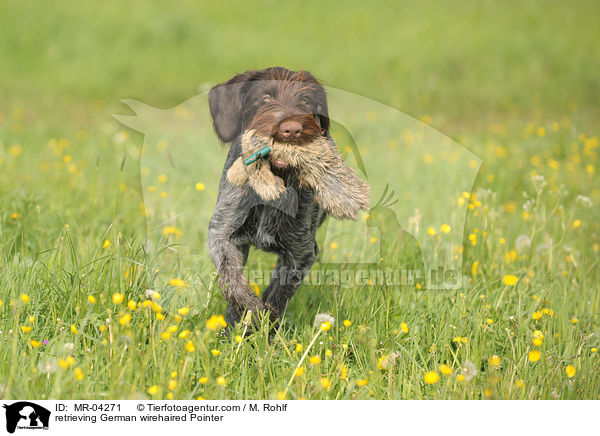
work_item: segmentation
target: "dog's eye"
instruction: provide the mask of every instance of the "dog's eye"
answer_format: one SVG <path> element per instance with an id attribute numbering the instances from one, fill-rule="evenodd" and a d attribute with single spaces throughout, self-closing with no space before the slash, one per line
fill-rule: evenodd
<path id="1" fill-rule="evenodd" d="M 263 101 L 266 102 L 270 102 L 272 99 L 271 95 L 267 94 L 265 94 L 262 98 Z"/>

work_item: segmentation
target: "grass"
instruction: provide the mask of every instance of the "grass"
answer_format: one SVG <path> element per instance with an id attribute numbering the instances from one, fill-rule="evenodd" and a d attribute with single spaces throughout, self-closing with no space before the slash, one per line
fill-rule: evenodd
<path id="1" fill-rule="evenodd" d="M 0 302 L 0 396 L 4 398 L 191 398 L 426 399 L 598 399 L 600 395 L 597 367 L 600 329 L 598 183 L 598 58 L 595 54 L 597 3 L 583 1 L 571 6 L 539 1 L 526 3 L 457 2 L 452 6 L 403 4 L 366 10 L 362 4 L 323 5 L 308 23 L 305 4 L 224 6 L 187 4 L 175 11 L 160 3 L 85 5 L 75 3 L 47 10 L 20 2 L 4 2 L 0 46 L 5 59 L 0 69 Z M 235 327 L 232 341 L 223 340 L 207 321 L 226 309 L 207 259 L 200 255 L 216 193 L 215 178 L 224 154 L 211 136 L 191 137 L 177 163 L 188 163 L 162 182 L 157 140 L 124 128 L 110 117 L 126 111 L 118 100 L 133 97 L 161 107 L 173 107 L 238 71 L 277 64 L 311 70 L 327 84 L 389 104 L 444 132 L 482 159 L 472 196 L 446 198 L 468 212 L 463 236 L 455 224 L 447 236 L 436 220 L 434 237 L 421 228 L 419 242 L 457 237 L 465 280 L 460 290 L 427 291 L 421 283 L 399 287 L 376 285 L 302 287 L 293 299 L 280 330 L 269 343 L 266 328 L 238 342 L 244 326 Z M 355 235 L 334 233 L 323 247 L 338 256 L 357 243 Z M 407 265 L 416 253 L 409 240 L 385 255 L 386 261 Z M 193 163 L 203 156 L 215 156 L 214 174 L 197 176 Z M 249 268 L 270 269 L 274 257 L 253 252 Z M 327 332 L 312 324 L 317 313 L 330 313 L 336 321 Z M 398 191 L 400 224 L 413 214 Z M 339 125 L 334 133 L 342 150 L 352 143 Z M 388 141 L 380 141 L 382 153 L 372 161 L 383 166 Z M 188 214 L 173 220 L 173 211 L 185 206 Z M 445 187 L 445 180 L 434 178 L 430 187 Z M 426 183 L 406 192 L 428 192 Z M 413 120 L 410 129 L 427 128 Z M 141 155 L 142 144 L 154 153 Z M 258 8 L 270 14 L 251 14 Z"/>

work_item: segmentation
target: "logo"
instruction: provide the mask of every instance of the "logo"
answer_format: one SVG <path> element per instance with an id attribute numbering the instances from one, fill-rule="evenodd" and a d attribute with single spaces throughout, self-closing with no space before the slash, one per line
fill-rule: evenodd
<path id="1" fill-rule="evenodd" d="M 9 433 L 14 433 L 16 429 L 48 429 L 51 412 L 43 407 L 31 402 L 22 401 L 7 405 L 2 405 L 6 410 L 6 428 Z"/>

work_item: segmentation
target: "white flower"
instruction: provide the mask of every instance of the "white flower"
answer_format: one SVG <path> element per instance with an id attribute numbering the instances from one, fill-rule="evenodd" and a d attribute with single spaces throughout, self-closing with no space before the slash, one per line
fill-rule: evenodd
<path id="1" fill-rule="evenodd" d="M 516 247 L 518 251 L 523 251 L 531 246 L 531 240 L 529 236 L 524 234 L 520 234 L 516 239 Z"/>
<path id="2" fill-rule="evenodd" d="M 75 344 L 73 343 L 65 343 L 63 346 L 63 350 L 66 354 L 70 354 L 74 351 L 75 347 Z"/>
<path id="3" fill-rule="evenodd" d="M 56 371 L 57 367 L 57 363 L 56 359 L 45 359 L 47 360 L 43 360 L 39 361 L 38 365 L 38 369 L 41 373 L 46 374 L 50 374 Z"/>
<path id="4" fill-rule="evenodd" d="M 316 315 L 314 320 L 313 327 L 318 328 L 324 323 L 326 322 L 330 322 L 332 327 L 334 326 L 335 320 L 331 315 L 325 313 L 321 313 Z"/>
<path id="5" fill-rule="evenodd" d="M 543 189 L 547 184 L 543 176 L 541 175 L 537 175 L 533 177 L 532 178 L 532 182 L 536 191 L 536 192 L 540 193 Z"/>
<path id="6" fill-rule="evenodd" d="M 578 203 L 587 208 L 591 208 L 593 205 L 592 201 L 589 197 L 581 195 L 578 195 L 576 198 L 576 203 Z"/>
<path id="7" fill-rule="evenodd" d="M 466 381 L 469 381 L 476 377 L 478 373 L 477 369 L 474 364 L 470 361 L 465 361 L 462 365 L 461 371 L 464 376 Z"/>

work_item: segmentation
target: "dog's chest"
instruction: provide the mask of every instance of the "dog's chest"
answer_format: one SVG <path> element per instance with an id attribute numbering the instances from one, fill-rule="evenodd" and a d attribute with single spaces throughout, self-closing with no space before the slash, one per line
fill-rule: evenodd
<path id="1" fill-rule="evenodd" d="M 313 239 L 317 219 L 320 214 L 320 208 L 314 201 L 312 194 L 301 193 L 289 204 L 279 204 L 275 207 L 267 204 L 259 204 L 252 209 L 244 226 L 246 230 L 245 235 L 249 242 L 257 248 L 266 251 L 279 252 L 292 250 L 300 241 Z"/>

